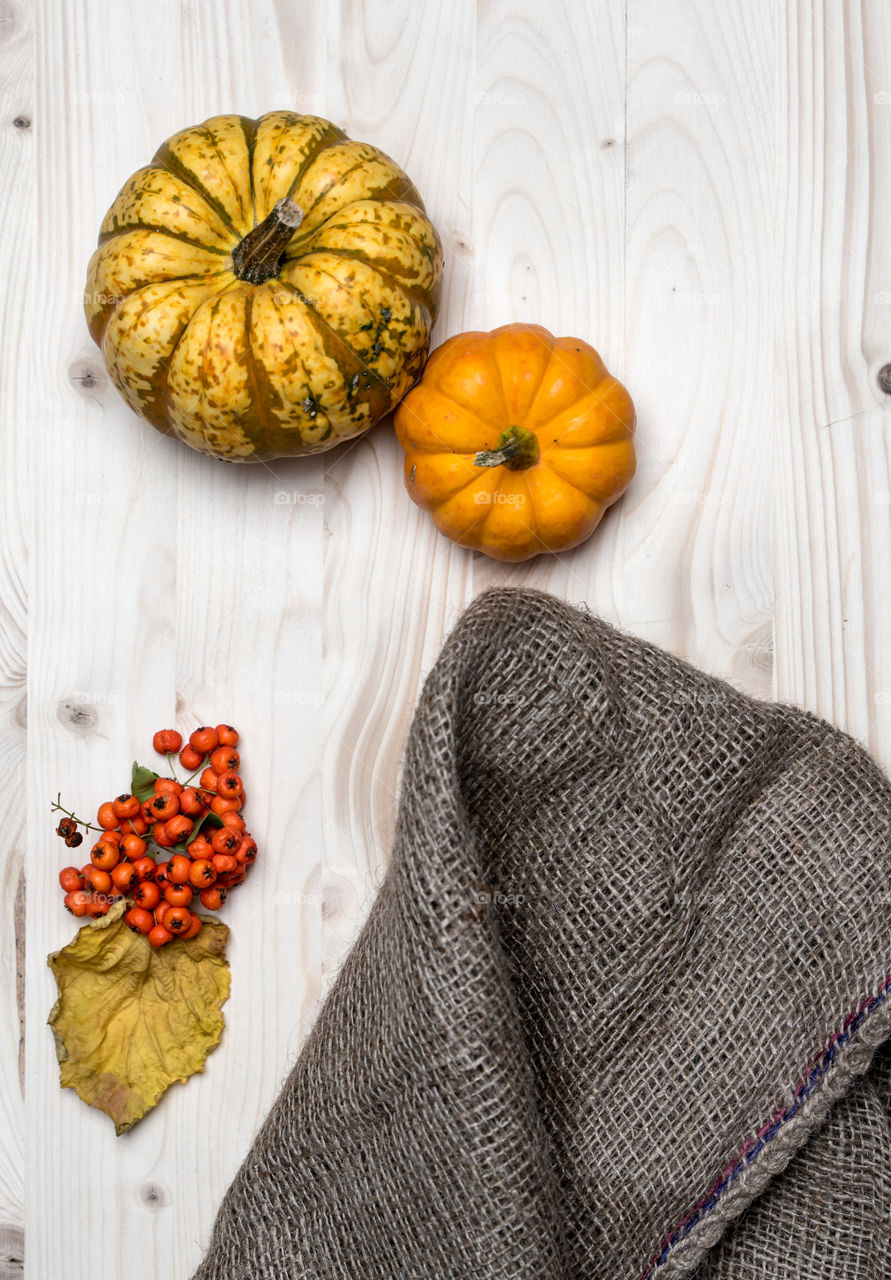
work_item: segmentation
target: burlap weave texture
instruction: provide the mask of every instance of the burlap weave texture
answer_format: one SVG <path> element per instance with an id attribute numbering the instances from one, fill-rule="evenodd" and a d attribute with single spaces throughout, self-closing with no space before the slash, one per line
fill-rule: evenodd
<path id="1" fill-rule="evenodd" d="M 667 653 L 539 591 L 500 588 L 482 594 L 464 613 L 425 684 L 406 744 L 393 853 L 381 891 L 284 1088 L 226 1196 L 196 1280 L 460 1280 L 635 1280 L 697 1272 L 708 1280 L 891 1278 L 891 1124 L 888 1052 L 875 1050 L 891 1037 L 891 784 L 859 744 L 805 711 L 751 699 Z"/>

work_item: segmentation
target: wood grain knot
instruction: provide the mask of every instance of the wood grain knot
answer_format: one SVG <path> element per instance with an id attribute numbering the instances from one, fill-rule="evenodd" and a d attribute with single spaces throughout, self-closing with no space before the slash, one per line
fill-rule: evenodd
<path id="1" fill-rule="evenodd" d="M 0 1280 L 20 1280 L 24 1273 L 24 1231 L 19 1227 L 3 1223 L 0 1227 Z"/>
<path id="2" fill-rule="evenodd" d="M 774 668 L 774 620 L 767 620 L 749 634 L 733 654 L 730 675 L 731 682 L 737 688 L 753 697 L 771 698 Z"/>
<path id="3" fill-rule="evenodd" d="M 58 718 L 62 724 L 73 731 L 81 734 L 91 732 L 98 723 L 98 714 L 95 708 L 80 702 L 70 701 L 61 701 L 57 710 Z"/>
<path id="4" fill-rule="evenodd" d="M 341 913 L 344 908 L 344 894 L 341 886 L 330 882 L 324 886 L 321 907 L 321 914 L 323 921 L 330 921 Z"/>
<path id="5" fill-rule="evenodd" d="M 884 394 L 891 395 L 891 363 L 887 363 L 879 369 L 877 376 L 877 381 L 878 385 Z"/>
<path id="6" fill-rule="evenodd" d="M 0 0 L 0 42 L 7 42 L 18 37 L 19 20 L 15 9 L 9 0 Z"/>
<path id="7" fill-rule="evenodd" d="M 32 121 L 30 117 L 23 114 L 18 114 L 13 120 L 13 125 L 15 128 L 24 130 L 32 128 Z"/>
<path id="8" fill-rule="evenodd" d="M 168 1206 L 171 1202 L 171 1196 L 167 1188 L 160 1184 L 148 1181 L 139 1188 L 139 1198 L 143 1206 L 152 1212 L 156 1212 Z"/>
<path id="9" fill-rule="evenodd" d="M 96 363 L 79 360 L 69 368 L 69 380 L 81 390 L 88 391 L 103 387 L 107 380 L 104 371 Z"/>

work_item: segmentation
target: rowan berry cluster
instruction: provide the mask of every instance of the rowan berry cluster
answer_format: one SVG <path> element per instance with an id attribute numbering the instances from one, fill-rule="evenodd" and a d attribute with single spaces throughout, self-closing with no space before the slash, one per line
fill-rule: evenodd
<path id="1" fill-rule="evenodd" d="M 238 733 L 229 725 L 196 728 L 185 747 L 177 730 L 159 730 L 153 737 L 153 749 L 168 758 L 170 777 L 134 765 L 131 791 L 99 805 L 95 826 L 64 809 L 58 798 L 52 809 L 65 813 L 56 830 L 70 848 L 83 840 L 79 827 L 99 833 L 88 863 L 81 867 L 67 866 L 58 874 L 66 908 L 76 916 L 102 917 L 122 897 L 129 904 L 124 917 L 131 930 L 146 935 L 152 946 L 161 947 L 175 938 L 193 938 L 202 927 L 197 904 L 213 912 L 221 907 L 229 890 L 243 881 L 258 851 L 240 813 L 246 799 L 239 770 Z M 175 777 L 174 754 L 189 775 L 182 783 Z"/>

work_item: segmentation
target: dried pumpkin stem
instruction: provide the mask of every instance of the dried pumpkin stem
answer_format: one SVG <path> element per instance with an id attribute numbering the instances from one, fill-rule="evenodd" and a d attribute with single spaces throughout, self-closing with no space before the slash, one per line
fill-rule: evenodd
<path id="1" fill-rule="evenodd" d="M 529 468 L 539 461 L 540 447 L 536 436 L 532 431 L 512 424 L 501 433 L 496 450 L 478 452 L 474 459 L 474 466 L 493 467 L 502 465 L 511 470 L 521 470 Z"/>
<path id="2" fill-rule="evenodd" d="M 302 209 L 289 197 L 285 197 L 276 204 L 268 216 L 242 239 L 232 252 L 232 265 L 234 273 L 241 279 L 254 284 L 261 284 L 277 275 L 281 257 L 287 245 L 303 218 Z"/>

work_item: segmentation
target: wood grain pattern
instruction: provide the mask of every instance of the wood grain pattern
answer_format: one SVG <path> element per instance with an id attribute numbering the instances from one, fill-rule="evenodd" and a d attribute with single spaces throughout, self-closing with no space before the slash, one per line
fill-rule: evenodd
<path id="1" fill-rule="evenodd" d="M 32 416 L 30 356 L 26 348 L 17 354 L 20 377 L 8 376 L 13 365 L 6 348 L 3 361 L 4 376 L 0 380 L 0 422 L 8 428 L 0 433 L 0 486 L 2 490 L 3 534 L 0 544 L 0 811 L 0 964 L 4 979 L 0 988 L 0 1135 L 0 1274 L 13 1277 L 22 1271 L 25 1191 L 24 1014 L 26 691 L 29 550 L 33 518 L 26 479 L 28 453 L 26 432 L 9 429 L 11 424 L 27 424 Z M 34 41 L 31 13 L 3 2 L 0 6 L 0 167 L 5 177 L 4 235 L 0 239 L 0 274 L 3 278 L 2 333 L 16 334 L 33 285 L 32 262 L 34 239 L 31 217 L 35 202 Z"/>
<path id="2" fill-rule="evenodd" d="M 771 693 L 772 543 L 773 493 L 765 475 L 772 442 L 771 261 L 773 148 L 771 138 L 773 7 L 632 3 L 628 4 L 628 166 L 626 220 L 626 376 L 639 408 L 642 463 L 622 525 L 622 573 L 616 588 L 618 612 L 639 633 L 762 697 Z"/>
<path id="3" fill-rule="evenodd" d="M 25 1230 L 29 1275 L 70 1280 L 96 1275 L 187 1276 L 204 1248 L 218 1202 L 296 1055 L 384 874 L 393 834 L 404 740 L 423 679 L 467 602 L 493 583 L 536 585 L 593 610 L 759 695 L 801 702 L 849 729 L 891 762 L 891 600 L 882 580 L 891 558 L 891 400 L 876 381 L 891 352 L 888 146 L 891 141 L 891 17 L 878 3 L 707 4 L 705 0 L 566 0 L 547 9 L 531 0 L 345 0 L 337 7 L 318 0 L 161 0 L 151 6 L 32 0 L 0 0 L 0 164 L 7 179 L 1 415 L 5 534 L 0 555 L 1 951 L 8 979 L 0 991 L 0 1275 L 16 1275 Z M 110 385 L 80 315 L 83 278 L 101 218 L 123 181 L 175 130 L 223 110 L 255 115 L 282 105 L 326 116 L 392 155 L 415 180 L 446 248 L 445 296 L 435 338 L 524 319 L 588 339 L 630 389 L 638 407 L 639 472 L 588 545 L 552 558 L 509 567 L 451 546 L 403 493 L 401 454 L 389 423 L 323 457 L 244 468 L 215 463 L 157 435 L 130 414 Z M 48 805 L 57 792 L 86 810 L 125 785 L 128 765 L 163 721 L 186 727 L 227 718 L 242 729 L 249 814 L 262 851 L 256 872 L 227 906 L 233 981 L 225 1038 L 204 1072 L 121 1140 L 104 1117 L 61 1090 L 46 1018 L 55 994 L 44 957 L 73 934 L 56 889 L 59 853 Z M 23 864 L 27 874 L 24 1061 L 20 1070 L 14 948 Z"/>
<path id="4" fill-rule="evenodd" d="M 624 260 L 625 164 L 625 22 L 622 6 L 562 4 L 547 21 L 539 3 L 490 0 L 479 12 L 479 66 L 475 128 L 476 181 L 472 233 L 476 253 L 473 315 L 465 317 L 466 327 L 486 329 L 515 320 L 540 322 L 557 335 L 581 335 L 601 353 L 609 369 L 623 380 L 625 351 Z M 553 557 L 507 567 L 474 553 L 475 591 L 504 582 L 541 588 L 594 607 L 611 592 L 617 533 L 616 509 L 607 512 L 589 544 Z M 631 508 L 636 480 L 621 502 Z"/>
<path id="5" fill-rule="evenodd" d="M 780 292 L 782 345 L 777 380 L 776 475 L 783 501 L 778 504 L 776 575 L 777 693 L 832 720 L 862 740 L 887 767 L 891 759 L 891 654 L 888 643 L 891 604 L 883 584 L 891 551 L 891 397 L 879 387 L 879 372 L 891 359 L 891 263 L 887 158 L 891 135 L 891 15 L 886 6 L 865 3 L 800 5 L 790 9 L 780 30 L 779 73 L 786 90 L 778 100 L 778 134 L 784 162 L 778 174 Z M 812 104 L 824 94 L 833 111 L 815 112 Z"/>
<path id="6" fill-rule="evenodd" d="M 471 596 L 471 581 L 466 564 L 419 515 L 403 492 L 401 454 L 388 420 L 352 445 L 325 455 L 324 647 L 325 653 L 323 792 L 325 867 L 323 887 L 323 964 L 329 981 L 364 920 L 385 866 L 395 820 L 399 764 L 422 668 L 431 666 L 445 628 Z M 466 219 L 473 179 L 465 144 L 471 128 L 473 80 L 474 6 L 464 0 L 454 5 L 424 7 L 408 3 L 344 5 L 337 28 L 334 61 L 339 73 L 328 81 L 328 107 L 351 136 L 363 138 L 396 156 L 417 184 L 443 242 L 445 258 L 444 302 L 433 341 L 461 327 L 470 272 Z"/>
<path id="7" fill-rule="evenodd" d="M 41 380 L 38 413 L 45 430 L 40 450 L 31 450 L 31 488 L 48 504 L 57 493 L 74 492 L 73 537 L 63 519 L 38 521 L 34 539 L 30 687 L 32 706 L 27 988 L 28 1122 L 34 1139 L 27 1166 L 27 1235 L 34 1274 L 64 1278 L 94 1274 L 97 1255 L 108 1275 L 188 1274 L 206 1242 L 216 1205 L 294 1056 L 303 1023 L 315 1004 L 320 974 L 319 907 L 310 894 L 320 861 L 318 768 L 320 708 L 296 701 L 299 691 L 321 687 L 322 510 L 320 465 L 206 469 L 207 460 L 164 439 L 126 413 L 108 383 L 79 315 L 84 266 L 105 208 L 123 180 L 182 121 L 202 119 L 234 101 L 248 115 L 288 99 L 291 90 L 268 12 L 256 25 L 241 6 L 140 8 L 44 5 L 38 29 L 38 112 L 47 122 L 39 176 L 43 236 L 64 243 L 41 325 L 40 342 L 47 370 Z M 125 785 L 129 760 L 147 752 L 153 727 L 171 720 L 186 728 L 217 718 L 236 722 L 244 734 L 246 786 L 265 865 L 227 908 L 234 990 L 226 1007 L 227 1049 L 210 1057 L 203 1078 L 171 1092 L 149 1122 L 116 1141 L 105 1118 L 59 1088 L 51 1041 L 43 1025 L 54 995 L 44 956 L 71 936 L 71 922 L 58 910 L 57 851 L 48 856 L 47 800 L 58 789 L 87 809 Z M 315 52 L 307 47 L 300 55 L 310 69 Z"/>

